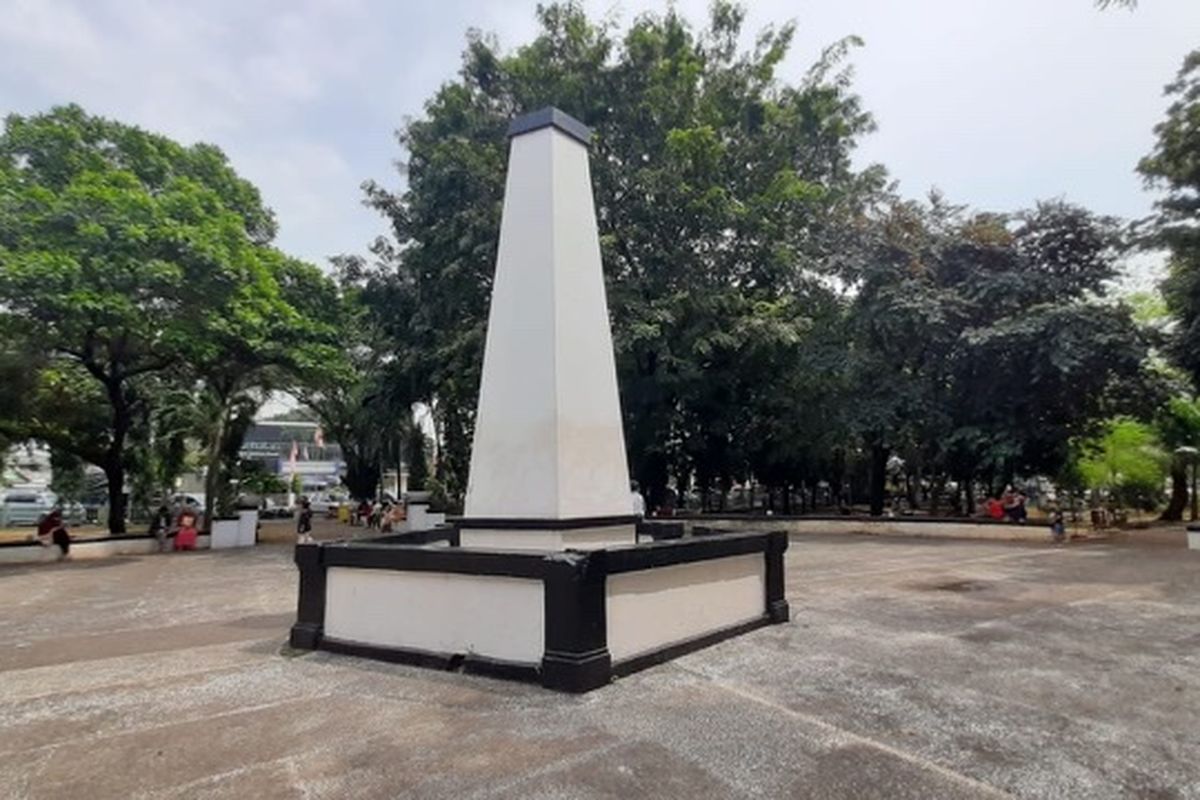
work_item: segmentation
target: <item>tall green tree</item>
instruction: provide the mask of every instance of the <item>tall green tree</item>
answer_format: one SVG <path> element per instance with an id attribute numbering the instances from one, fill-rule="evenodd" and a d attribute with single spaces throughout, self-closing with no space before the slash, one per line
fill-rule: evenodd
<path id="1" fill-rule="evenodd" d="M 739 50 L 745 13 L 731 3 L 717 2 L 704 29 L 696 29 L 675 11 L 641 16 L 621 35 L 610 23 L 594 23 L 576 3 L 557 3 L 539 8 L 540 31 L 533 42 L 505 55 L 486 37 L 471 38 L 458 80 L 447 84 L 428 102 L 425 115 L 400 130 L 407 187 L 398 195 L 370 183 L 369 201 L 390 220 L 393 237 L 374 248 L 381 269 L 370 297 L 378 299 L 407 378 L 432 408 L 439 441 L 438 479 L 459 495 L 465 480 L 503 192 L 506 123 L 513 115 L 551 103 L 593 126 L 592 172 L 633 474 L 659 503 L 671 478 L 682 484 L 693 472 L 701 484 L 721 487 L 746 476 L 748 416 L 740 410 L 762 381 L 763 354 L 794 345 L 810 326 L 806 283 L 847 256 L 851 223 L 883 185 L 881 169 L 856 170 L 850 157 L 855 141 L 872 127 L 839 64 L 855 41 L 840 42 L 822 55 L 799 83 L 787 83 L 776 74 L 792 43 L 793 25 L 765 29 L 750 53 Z"/>
<path id="2" fill-rule="evenodd" d="M 215 513 L 230 513 L 233 501 L 226 490 L 246 431 L 269 388 L 301 387 L 326 381 L 337 375 L 343 360 L 340 323 L 336 315 L 341 304 L 334 283 L 316 268 L 265 247 L 254 247 L 236 262 L 241 273 L 237 279 L 238 289 L 197 317 L 196 336 L 189 339 L 182 356 L 199 389 L 201 408 L 205 410 L 202 434 L 205 442 L 206 478 L 206 526 Z"/>
<path id="3" fill-rule="evenodd" d="M 303 404 L 315 414 L 328 434 L 339 443 L 346 466 L 345 483 L 352 497 L 361 500 L 374 498 L 378 490 L 383 469 L 390 466 L 399 467 L 400 453 L 411 426 L 411 396 L 403 375 L 397 376 L 390 341 L 377 324 L 377 318 L 387 307 L 372 307 L 365 296 L 367 277 L 358 258 L 337 259 L 339 277 L 337 295 L 323 302 L 324 310 L 313 308 L 311 314 L 331 316 L 340 337 L 340 346 L 336 353 L 331 353 L 321 370 L 308 370 L 304 381 L 297 384 L 293 391 Z"/>
<path id="4" fill-rule="evenodd" d="M 1155 127 L 1157 140 L 1154 150 L 1140 162 L 1138 168 L 1149 186 L 1163 193 L 1158 201 L 1152 243 L 1167 247 L 1170 253 L 1169 274 L 1162 288 L 1169 309 L 1179 322 L 1172 349 L 1174 360 L 1200 383 L 1200 49 L 1187 55 L 1175 80 L 1166 87 L 1166 94 L 1171 101 L 1166 118 Z"/>
<path id="5" fill-rule="evenodd" d="M 1189 499 L 1188 468 L 1196 463 L 1196 452 L 1200 447 L 1200 400 L 1180 394 L 1169 400 L 1160 410 L 1155 421 L 1156 434 L 1169 455 L 1171 486 L 1170 500 L 1160 516 L 1163 521 L 1181 521 Z M 1193 509 L 1197 501 L 1193 496 Z"/>
<path id="6" fill-rule="evenodd" d="M 860 267 L 843 273 L 856 289 L 850 309 L 850 380 L 857 394 L 853 421 L 870 456 L 872 513 L 882 512 L 886 465 L 893 450 L 906 449 L 936 473 L 947 474 L 966 490 L 966 506 L 972 506 L 970 490 L 978 479 L 992 485 L 1011 482 L 1016 475 L 1054 474 L 1070 461 L 1072 441 L 1094 435 L 1099 424 L 1117 413 L 1142 413 L 1149 405 L 1145 365 L 1149 344 L 1127 306 L 1106 297 L 1123 246 L 1116 221 L 1058 202 L 1013 215 L 969 214 L 935 196 L 928 207 L 909 202 L 892 207 L 871 230 L 872 254 Z"/>
<path id="7" fill-rule="evenodd" d="M 1109 422 L 1098 436 L 1080 445 L 1081 457 L 1077 468 L 1085 485 L 1092 490 L 1107 494 L 1112 501 L 1121 506 L 1153 510 L 1161 499 L 1169 458 L 1151 426 L 1124 417 Z"/>
<path id="8" fill-rule="evenodd" d="M 9 115 L 0 140 L 0 315 L 42 366 L 34 381 L 43 402 L 25 405 L 25 415 L 6 421 L 9 431 L 43 440 L 102 468 L 108 480 L 111 531 L 123 532 L 126 514 L 126 475 L 134 466 L 129 438 L 140 421 L 148 418 L 151 401 L 142 387 L 146 376 L 186 372 L 210 389 L 218 384 L 217 365 L 236 364 L 243 370 L 242 353 L 275 346 L 265 338 L 287 330 L 296 317 L 273 305 L 276 292 L 271 264 L 283 259 L 268 246 L 276 227 L 257 190 L 234 172 L 219 149 L 203 143 L 187 147 L 132 126 L 89 115 L 75 105 L 28 117 Z M 218 392 L 217 414 L 228 408 L 228 397 Z"/>

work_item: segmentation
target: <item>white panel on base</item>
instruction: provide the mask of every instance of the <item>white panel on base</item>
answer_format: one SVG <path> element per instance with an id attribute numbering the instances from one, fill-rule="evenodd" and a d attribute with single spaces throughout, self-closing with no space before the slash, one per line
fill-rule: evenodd
<path id="1" fill-rule="evenodd" d="M 543 582 L 509 577 L 329 567 L 326 586 L 325 635 L 340 640 L 383 647 L 408 648 L 434 653 L 470 653 L 501 660 L 531 664 L 540 663 L 544 649 L 544 615 Z"/>
<path id="2" fill-rule="evenodd" d="M 607 579 L 606 604 L 608 646 L 612 659 L 616 662 L 763 617 L 765 610 L 765 561 L 761 552 L 725 558 L 613 575 Z"/>

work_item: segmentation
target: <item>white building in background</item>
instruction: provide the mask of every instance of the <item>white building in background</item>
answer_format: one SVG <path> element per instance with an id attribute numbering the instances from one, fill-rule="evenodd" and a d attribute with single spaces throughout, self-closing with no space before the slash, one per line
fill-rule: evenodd
<path id="1" fill-rule="evenodd" d="M 326 441 L 319 423 L 307 421 L 259 420 L 254 423 L 248 431 L 239 454 L 240 458 L 261 462 L 268 471 L 277 475 L 286 482 L 290 482 L 293 475 L 299 476 L 305 493 L 324 491 L 339 486 L 346 469 L 340 446 L 334 442 Z"/>
<path id="2" fill-rule="evenodd" d="M 7 487 L 39 491 L 48 490 L 52 475 L 51 470 L 49 449 L 39 444 L 30 442 L 12 446 L 0 461 L 3 465 L 3 470 L 0 474 L 0 487 Z"/>

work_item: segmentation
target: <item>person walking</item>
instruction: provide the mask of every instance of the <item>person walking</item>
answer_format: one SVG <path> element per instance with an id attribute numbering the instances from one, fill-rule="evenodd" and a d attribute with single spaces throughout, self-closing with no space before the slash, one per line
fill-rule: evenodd
<path id="1" fill-rule="evenodd" d="M 301 500 L 301 508 L 297 520 L 297 531 L 298 543 L 310 543 L 314 540 L 311 535 L 313 513 L 310 502 L 306 497 Z"/>

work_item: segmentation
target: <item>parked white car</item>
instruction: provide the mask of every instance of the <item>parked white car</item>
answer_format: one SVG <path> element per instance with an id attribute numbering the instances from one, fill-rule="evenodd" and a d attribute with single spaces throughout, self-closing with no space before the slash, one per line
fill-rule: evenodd
<path id="1" fill-rule="evenodd" d="M 309 498 L 310 506 L 314 513 L 327 516 L 331 516 L 335 514 L 338 507 L 349 503 L 349 497 L 339 493 L 331 493 L 327 494 L 316 494 Z"/>
<path id="2" fill-rule="evenodd" d="M 0 509 L 0 526 L 12 526 L 37 525 L 41 518 L 55 507 L 57 497 L 51 492 L 32 490 L 10 490 L 4 494 Z"/>

